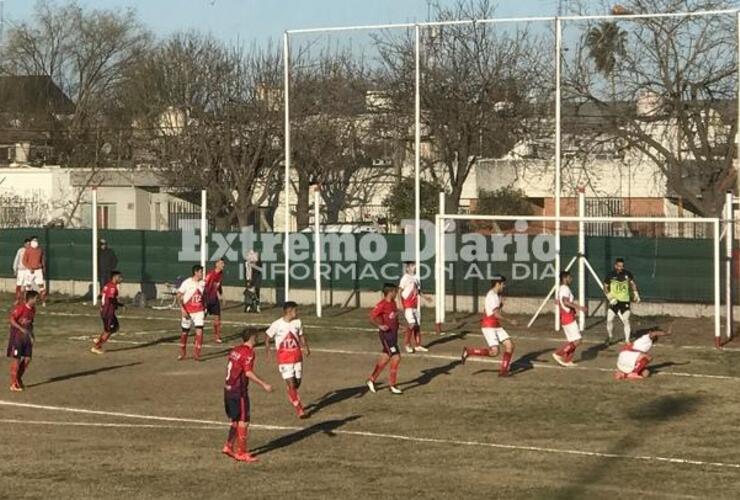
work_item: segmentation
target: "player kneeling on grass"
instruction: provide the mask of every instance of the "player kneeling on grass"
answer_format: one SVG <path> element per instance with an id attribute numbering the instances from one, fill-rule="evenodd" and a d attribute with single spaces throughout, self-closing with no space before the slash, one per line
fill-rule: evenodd
<path id="1" fill-rule="evenodd" d="M 270 340 L 274 339 L 277 351 L 277 361 L 280 374 L 285 381 L 289 400 L 293 406 L 299 418 L 305 418 L 305 412 L 298 392 L 302 379 L 302 366 L 304 350 L 307 357 L 311 353 L 304 334 L 301 321 L 298 317 L 298 307 L 295 302 L 289 301 L 283 305 L 283 316 L 272 323 L 266 331 L 265 346 L 269 356 Z"/>
<path id="2" fill-rule="evenodd" d="M 191 328 L 195 327 L 195 337 L 194 360 L 199 362 L 202 346 L 205 311 L 203 297 L 204 292 L 203 273 L 203 267 L 199 265 L 195 265 L 192 269 L 192 277 L 184 280 L 178 290 L 177 295 L 181 308 L 181 323 L 180 352 L 177 360 L 182 360 L 186 358 L 187 339 Z"/>
<path id="3" fill-rule="evenodd" d="M 221 304 L 223 291 L 222 287 L 223 273 L 225 266 L 225 262 L 222 258 L 215 262 L 214 269 L 206 274 L 204 288 L 206 312 L 209 316 L 213 317 L 214 341 L 219 344 L 222 343 L 221 336 Z"/>
<path id="4" fill-rule="evenodd" d="M 32 350 L 35 339 L 33 332 L 33 323 L 35 315 L 35 308 L 39 295 L 36 291 L 28 291 L 25 295 L 24 303 L 16 306 L 11 313 L 9 321 L 10 325 L 10 333 L 6 356 L 11 358 L 10 371 L 10 392 L 20 392 L 24 390 L 24 386 L 22 378 L 30 363 L 32 356 Z"/>
<path id="5" fill-rule="evenodd" d="M 557 294 L 557 301 L 561 325 L 566 338 L 567 342 L 557 349 L 552 355 L 556 362 L 563 366 L 568 367 L 574 366 L 573 357 L 578 345 L 580 344 L 582 337 L 577 319 L 577 311 L 587 311 L 586 306 L 580 305 L 576 302 L 573 294 L 570 288 L 573 279 L 571 273 L 567 271 L 560 272 L 560 284 Z"/>
<path id="6" fill-rule="evenodd" d="M 511 361 L 514 349 L 514 344 L 505 329 L 501 326 L 501 322 L 504 318 L 501 313 L 503 306 L 501 295 L 505 288 L 506 278 L 502 275 L 497 275 L 492 278 L 491 287 L 485 298 L 485 310 L 480 322 L 483 335 L 489 347 L 485 348 L 464 348 L 461 359 L 463 365 L 469 356 L 494 357 L 499 354 L 499 345 L 503 345 L 504 351 L 499 371 L 499 376 L 504 377 L 509 376 Z M 516 321 L 508 320 L 512 325 L 516 325 Z"/>
<path id="7" fill-rule="evenodd" d="M 256 331 L 247 329 L 241 333 L 242 344 L 233 348 L 228 354 L 227 373 L 224 388 L 224 403 L 226 415 L 231 420 L 231 426 L 222 452 L 238 461 L 247 462 L 257 462 L 256 458 L 248 452 L 247 446 L 248 428 L 250 420 L 250 403 L 248 389 L 250 379 L 260 386 L 267 392 L 272 392 L 272 387 L 257 376 L 254 372 L 255 356 Z"/>
<path id="8" fill-rule="evenodd" d="M 382 347 L 382 353 L 376 364 L 373 372 L 367 381 L 367 386 L 371 392 L 376 393 L 375 382 L 382 371 L 390 362 L 390 371 L 389 378 L 390 390 L 392 394 L 402 394 L 401 390 L 396 387 L 398 370 L 401 359 L 400 350 L 398 346 L 398 331 L 399 327 L 398 312 L 396 304 L 397 289 L 393 284 L 385 283 L 383 289 L 383 297 L 370 312 L 370 321 L 377 327 Z"/>
<path id="9" fill-rule="evenodd" d="M 112 271 L 110 281 L 105 285 L 101 291 L 101 306 L 100 313 L 103 325 L 103 333 L 94 341 L 94 345 L 90 351 L 96 354 L 103 354 L 102 346 L 107 342 L 110 337 L 119 330 L 119 322 L 116 313 L 117 308 L 124 306 L 118 302 L 119 286 L 122 281 L 122 274 L 118 271 Z"/>
<path id="10" fill-rule="evenodd" d="M 649 371 L 647 367 L 653 357 L 648 353 L 660 337 L 670 335 L 671 333 L 658 328 L 653 328 L 647 330 L 634 341 L 625 345 L 622 349 L 618 357 L 617 364 L 617 370 L 615 373 L 615 379 L 619 380 L 626 379 L 641 379 L 649 377 Z"/>

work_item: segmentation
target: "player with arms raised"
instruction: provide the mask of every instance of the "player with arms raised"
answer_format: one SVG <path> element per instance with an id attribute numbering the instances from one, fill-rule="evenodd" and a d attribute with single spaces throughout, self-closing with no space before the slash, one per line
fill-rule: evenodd
<path id="1" fill-rule="evenodd" d="M 501 295 L 505 289 L 506 279 L 503 275 L 495 275 L 492 280 L 490 289 L 485 298 L 485 310 L 480 322 L 482 333 L 489 348 L 463 348 L 461 359 L 463 365 L 469 356 L 494 357 L 499 354 L 499 346 L 503 344 L 504 350 L 499 371 L 499 377 L 506 377 L 510 375 L 510 367 L 514 349 L 514 345 L 509 335 L 501 325 L 504 318 L 501 312 L 504 304 Z M 516 325 L 516 320 L 510 319 L 509 323 Z"/>
<path id="2" fill-rule="evenodd" d="M 637 285 L 631 272 L 626 269 L 624 259 L 618 257 L 615 261 L 613 270 L 608 273 L 604 280 L 604 291 L 609 301 L 609 307 L 607 311 L 607 342 L 611 343 L 613 337 L 614 321 L 615 317 L 619 317 L 623 323 L 625 343 L 629 343 L 631 334 L 630 315 L 630 306 L 631 302 L 640 303 L 640 298 Z"/>
<path id="3" fill-rule="evenodd" d="M 289 400 L 299 418 L 305 418 L 306 416 L 298 391 L 302 381 L 303 355 L 310 356 L 310 350 L 304 334 L 301 321 L 298 317 L 298 305 L 292 301 L 287 301 L 283 307 L 283 316 L 272 323 L 266 331 L 265 345 L 268 356 L 270 349 L 270 339 L 274 340 L 276 346 L 278 369 L 286 385 Z"/>
<path id="4" fill-rule="evenodd" d="M 25 295 L 24 303 L 16 306 L 12 311 L 9 319 L 10 329 L 9 340 L 6 353 L 7 357 L 11 358 L 10 371 L 10 392 L 20 392 L 24 390 L 24 386 L 22 378 L 30 363 L 32 356 L 33 344 L 35 340 L 33 329 L 33 324 L 36 310 L 35 308 L 39 295 L 36 291 L 27 291 Z"/>
<path id="5" fill-rule="evenodd" d="M 221 334 L 221 311 L 223 272 L 225 266 L 225 262 L 222 258 L 215 262 L 214 269 L 207 273 L 204 286 L 205 296 L 205 304 L 207 315 L 213 317 L 213 323 L 215 342 L 219 344 L 222 343 Z"/>
<path id="6" fill-rule="evenodd" d="M 374 369 L 367 381 L 367 386 L 372 393 L 377 393 L 375 384 L 377 379 L 386 366 L 390 363 L 389 384 L 389 389 L 392 394 L 401 395 L 402 391 L 397 387 L 397 376 L 401 358 L 401 354 L 398 345 L 398 330 L 399 326 L 398 311 L 396 300 L 398 289 L 394 284 L 386 283 L 383 288 L 383 298 L 375 305 L 370 314 L 370 322 L 377 326 L 382 348 L 382 353 L 376 364 Z"/>
<path id="7" fill-rule="evenodd" d="M 247 448 L 248 428 L 250 420 L 250 402 L 248 388 L 250 380 L 259 385 L 267 392 L 271 392 L 273 388 L 254 373 L 256 331 L 247 329 L 242 332 L 242 344 L 233 348 L 228 355 L 227 371 L 224 389 L 224 405 L 226 414 L 231 423 L 227 439 L 222 452 L 238 461 L 250 463 L 257 462 L 257 458 L 250 454 Z"/>
<path id="8" fill-rule="evenodd" d="M 581 343 L 582 337 L 577 319 L 577 315 L 578 311 L 587 311 L 586 305 L 579 305 L 576 301 L 570 287 L 573 279 L 570 271 L 562 271 L 560 274 L 560 285 L 557 292 L 557 302 L 560 318 L 561 326 L 566 337 L 566 343 L 559 347 L 552 355 L 556 362 L 562 366 L 569 367 L 575 366 L 573 359 L 574 354 L 579 344 Z"/>
<path id="9" fill-rule="evenodd" d="M 191 328 L 195 328 L 194 360 L 199 361 L 202 347 L 204 322 L 205 312 L 203 294 L 204 294 L 203 271 L 203 267 L 199 265 L 192 266 L 192 277 L 183 281 L 178 290 L 177 296 L 181 309 L 181 323 L 180 352 L 177 360 L 182 360 L 186 358 L 187 341 Z"/>
<path id="10" fill-rule="evenodd" d="M 119 322 L 115 312 L 118 308 L 123 306 L 118 300 L 119 290 L 119 286 L 122 281 L 122 274 L 118 271 L 112 271 L 109 282 L 105 285 L 101 291 L 101 306 L 100 313 L 103 326 L 103 333 L 94 341 L 94 345 L 90 351 L 96 354 L 104 354 L 102 347 L 106 343 L 110 337 L 119 330 Z"/>
<path id="11" fill-rule="evenodd" d="M 421 344 L 421 324 L 419 314 L 419 296 L 423 297 L 427 302 L 432 299 L 422 294 L 419 277 L 416 272 L 416 266 L 414 262 L 405 262 L 405 273 L 402 277 L 399 284 L 401 306 L 404 312 L 404 316 L 407 324 L 404 341 L 405 347 L 407 353 L 413 353 L 416 351 L 425 352 L 429 350 Z"/>
<path id="12" fill-rule="evenodd" d="M 623 347 L 618 357 L 617 364 L 617 370 L 614 375 L 617 380 L 627 379 L 631 380 L 647 378 L 650 373 L 647 367 L 651 360 L 652 362 L 652 357 L 649 353 L 653 346 L 658 341 L 660 337 L 671 335 L 670 329 L 666 332 L 659 328 L 651 328 L 641 332 L 637 339 Z"/>

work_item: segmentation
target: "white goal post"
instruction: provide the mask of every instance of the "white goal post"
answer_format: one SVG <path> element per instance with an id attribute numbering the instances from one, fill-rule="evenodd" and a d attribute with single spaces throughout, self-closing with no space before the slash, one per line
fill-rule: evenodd
<path id="1" fill-rule="evenodd" d="M 446 317 L 446 281 L 445 277 L 446 249 L 446 222 L 451 221 L 468 221 L 515 222 L 520 220 L 535 222 L 553 222 L 557 228 L 563 222 L 578 223 L 578 252 L 568 264 L 568 268 L 577 262 L 579 267 L 578 278 L 578 302 L 585 303 L 585 292 L 586 270 L 597 280 L 600 280 L 586 258 L 585 239 L 585 223 L 669 223 L 692 224 L 709 224 L 712 228 L 713 249 L 712 253 L 713 273 L 713 308 L 715 345 L 720 346 L 722 329 L 721 316 L 722 293 L 721 288 L 721 240 L 728 237 L 727 248 L 731 250 L 732 219 L 708 218 L 658 217 L 626 217 L 561 216 L 501 215 L 449 214 L 439 213 L 435 219 L 435 245 L 436 250 L 435 269 L 435 319 L 438 331 L 442 330 Z M 727 320 L 725 326 L 727 341 L 732 337 L 731 312 L 732 308 L 731 287 L 725 286 L 725 295 Z M 560 260 L 558 255 L 555 260 L 555 277 L 551 294 L 559 284 Z M 726 260 L 727 283 L 731 280 L 731 255 Z M 555 330 L 559 329 L 559 314 L 555 314 Z M 540 312 L 549 300 L 549 294 L 540 308 Z M 556 242 L 556 252 L 560 252 L 560 245 Z M 721 232 L 721 224 L 726 226 L 725 232 Z M 583 315 L 579 321 L 583 329 Z M 582 206 L 583 193 L 580 197 Z M 725 213 L 731 213 L 729 208 Z M 554 237 L 559 240 L 559 234 Z"/>

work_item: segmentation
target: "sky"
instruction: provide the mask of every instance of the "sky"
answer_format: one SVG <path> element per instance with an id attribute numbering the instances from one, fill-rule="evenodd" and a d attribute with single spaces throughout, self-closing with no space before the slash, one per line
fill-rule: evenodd
<path id="1" fill-rule="evenodd" d="M 427 0 L 77 0 L 81 6 L 115 9 L 135 8 L 144 23 L 158 35 L 163 37 L 174 32 L 196 29 L 210 33 L 227 41 L 255 42 L 264 43 L 271 39 L 276 42 L 286 29 L 348 25 L 409 22 L 427 20 Z M 522 16 L 555 15 L 559 0 L 498 0 L 497 16 Z M 9 23 L 29 19 L 35 0 L 4 0 L 5 16 Z M 442 4 L 452 5 L 455 0 L 438 0 Z"/>

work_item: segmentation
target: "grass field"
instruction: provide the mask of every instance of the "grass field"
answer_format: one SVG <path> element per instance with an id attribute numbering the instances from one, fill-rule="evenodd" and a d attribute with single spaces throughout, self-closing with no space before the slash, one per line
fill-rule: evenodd
<path id="1" fill-rule="evenodd" d="M 366 320 L 366 311 L 327 310 L 321 320 L 304 311 L 302 315 L 314 353 L 306 363 L 302 397 L 312 415 L 305 422 L 295 419 L 274 362 L 259 351 L 256 371 L 277 388 L 271 395 L 252 387 L 253 427 L 249 444 L 262 461 L 255 465 L 237 464 L 219 453 L 227 431 L 222 401 L 225 354 L 243 324 L 267 324 L 280 314 L 274 308 L 257 315 L 244 315 L 237 306 L 224 311 L 226 345 L 215 345 L 208 327 L 204 362 L 177 361 L 178 312 L 129 309 L 121 315 L 122 328 L 103 357 L 89 353 L 90 339 L 100 330 L 96 308 L 84 304 L 52 303 L 37 315 L 34 359 L 26 376 L 27 391 L 19 394 L 7 391 L 7 381 L 0 398 L 0 497 L 7 498 L 394 498 L 737 498 L 740 493 L 740 438 L 736 432 L 740 407 L 740 350 L 714 351 L 709 322 L 676 320 L 674 337 L 654 349 L 656 376 L 640 382 L 617 382 L 611 379 L 619 346 L 603 346 L 604 324 L 594 324 L 576 358 L 580 366 L 569 370 L 555 365 L 550 355 L 562 338 L 552 332 L 550 316 L 530 329 L 510 329 L 516 344 L 514 377 L 499 380 L 496 360 L 471 360 L 463 367 L 458 362 L 463 345 L 482 345 L 475 316 L 457 316 L 445 336 L 425 335 L 431 352 L 403 356 L 399 379 L 405 395 L 368 394 L 364 382 L 379 350 L 378 339 Z M 638 327 L 657 322 L 637 318 Z"/>

